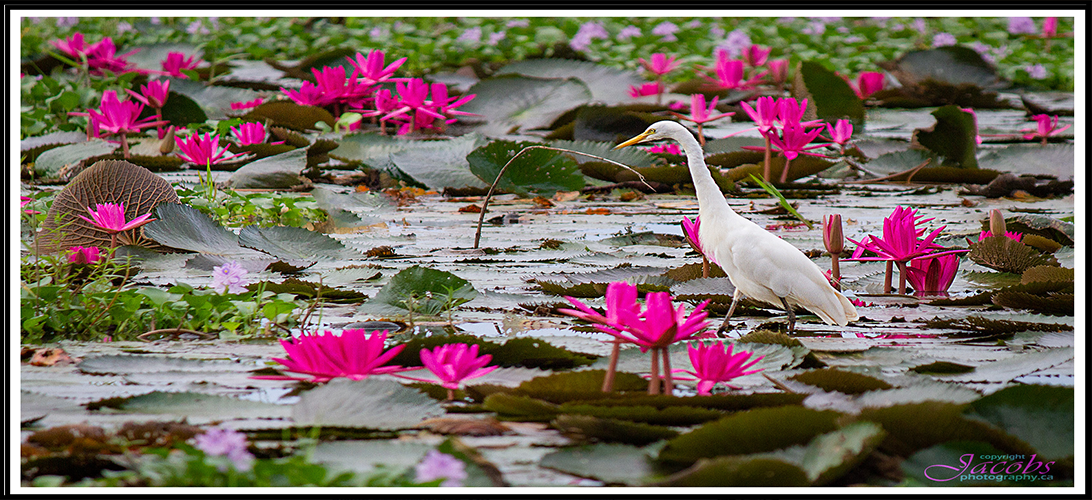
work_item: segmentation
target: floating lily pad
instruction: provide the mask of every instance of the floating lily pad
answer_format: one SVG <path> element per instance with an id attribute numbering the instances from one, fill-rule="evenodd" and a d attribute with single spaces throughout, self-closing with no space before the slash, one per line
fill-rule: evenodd
<path id="1" fill-rule="evenodd" d="M 249 89 L 207 84 L 182 78 L 169 78 L 171 92 L 186 96 L 194 102 L 200 104 L 209 119 L 218 120 L 226 119 L 230 113 L 236 113 L 231 108 L 231 103 L 252 101 L 260 97 L 260 93 Z"/>
<path id="2" fill-rule="evenodd" d="M 640 485 L 657 479 L 662 476 L 646 449 L 628 445 L 612 443 L 599 444 L 565 448 L 546 455 L 539 462 L 539 466 L 556 470 L 576 476 L 595 479 L 608 484 L 617 484 L 633 486 Z"/>
<path id="3" fill-rule="evenodd" d="M 940 374 L 940 375 L 965 373 L 974 371 L 975 367 L 944 361 L 937 361 L 930 363 L 916 366 L 910 369 L 916 373 L 929 374 Z"/>
<path id="4" fill-rule="evenodd" d="M 586 370 L 575 372 L 561 372 L 546 376 L 538 377 L 520 384 L 512 393 L 527 396 L 555 403 L 577 400 L 592 400 L 606 397 L 610 394 L 601 392 L 605 370 Z M 647 389 L 648 382 L 638 375 L 627 373 L 616 373 L 614 384 L 614 391 L 643 391 Z"/>
<path id="5" fill-rule="evenodd" d="M 188 392 L 157 392 L 112 401 L 109 406 L 129 412 L 143 414 L 165 414 L 185 418 L 192 423 L 254 418 L 275 419 L 284 419 L 290 415 L 292 406 L 279 405 L 239 399 L 231 397 Z"/>
<path id="6" fill-rule="evenodd" d="M 557 191 L 577 191 L 584 187 L 584 179 L 575 163 L 570 157 L 551 150 L 537 149 L 519 153 L 525 148 L 536 144 L 527 142 L 495 141 L 475 150 L 465 157 L 470 166 L 470 171 L 480 179 L 487 186 L 494 182 L 506 163 L 511 162 L 497 183 L 498 188 L 509 192 L 524 193 L 530 191 L 551 195 Z M 511 160 L 518 153 L 518 158 Z"/>
<path id="7" fill-rule="evenodd" d="M 287 189 L 301 185 L 303 181 L 300 176 L 307 165 L 307 149 L 299 148 L 252 162 L 236 170 L 226 182 L 226 186 L 233 188 L 268 189 Z"/>
<path id="8" fill-rule="evenodd" d="M 955 105 L 948 105 L 939 108 L 931 113 L 938 121 L 931 127 L 923 129 L 916 129 L 912 137 L 912 142 L 922 145 L 943 158 L 942 166 L 956 166 L 969 169 L 978 169 L 978 163 L 975 155 L 977 147 L 975 138 L 976 132 L 975 120 L 974 116 Z"/>
<path id="9" fill-rule="evenodd" d="M 47 150 L 38 155 L 34 167 L 36 175 L 44 177 L 56 177 L 61 170 L 67 167 L 71 167 L 86 160 L 112 154 L 121 145 L 112 143 L 96 138 L 88 141 L 64 145 Z"/>
<path id="10" fill-rule="evenodd" d="M 858 418 L 879 423 L 888 434 L 879 448 L 887 452 L 902 456 L 909 456 L 917 451 L 950 441 L 983 441 L 991 444 L 999 449 L 1013 453 L 1035 453 L 1028 446 L 982 423 L 965 418 L 962 413 L 967 405 L 933 401 L 927 401 L 920 403 L 903 404 L 880 408 L 863 408 Z"/>
<path id="11" fill-rule="evenodd" d="M 805 486 L 809 484 L 807 473 L 799 467 L 781 458 L 775 458 L 744 456 L 729 456 L 700 460 L 690 468 L 670 477 L 656 485 L 661 486 L 748 487 L 782 487 Z"/>
<path id="12" fill-rule="evenodd" d="M 267 228 L 263 228 L 256 226 L 247 226 L 238 234 L 238 241 L 240 245 L 267 253 L 281 259 L 301 261 L 315 261 L 343 259 L 361 255 L 346 248 L 343 243 L 328 236 L 301 228 L 286 226 L 275 226 Z"/>
<path id="13" fill-rule="evenodd" d="M 509 128 L 534 129 L 546 128 L 559 116 L 573 107 L 589 102 L 592 98 L 592 93 L 584 83 L 575 78 L 544 78 L 530 77 L 508 74 L 482 80 L 472 86 L 468 92 L 477 95 L 475 99 L 462 106 L 460 110 L 480 115 L 501 133 L 492 135 L 504 135 Z"/>
<path id="14" fill-rule="evenodd" d="M 457 188 L 472 187 L 483 188 L 488 187 L 490 181 L 483 181 L 473 170 L 473 162 L 468 163 L 468 155 L 488 141 L 479 134 L 471 133 L 453 139 L 440 141 L 424 141 L 421 147 L 409 148 L 390 154 L 390 161 L 402 173 L 428 189 L 440 190 L 448 187 Z"/>
<path id="15" fill-rule="evenodd" d="M 1037 266 L 1025 270 L 1021 276 L 1020 283 L 1025 284 L 1036 282 L 1073 282 L 1075 275 L 1074 269 L 1055 266 Z"/>
<path id="16" fill-rule="evenodd" d="M 336 120 L 330 112 L 320 107 L 299 105 L 291 101 L 274 101 L 264 103 L 250 110 L 242 118 L 247 121 L 270 122 L 274 125 L 298 131 L 314 130 L 316 122 L 323 122 L 332 128 Z"/>
<path id="17" fill-rule="evenodd" d="M 979 167 L 1017 174 L 1044 175 L 1049 175 L 1061 180 L 1072 180 L 1076 166 L 1073 144 L 1049 144 L 1045 146 L 1038 144 L 1030 145 L 1020 144 L 998 149 L 992 149 L 985 153 L 979 160 Z"/>
<path id="18" fill-rule="evenodd" d="M 988 423 L 1028 443 L 1045 459 L 1073 462 L 1074 452 L 1074 388 L 1033 385 L 1020 385 L 1003 389 L 973 402 L 965 414 L 968 418 Z"/>
<path id="19" fill-rule="evenodd" d="M 895 61 L 879 64 L 888 70 L 905 86 L 914 86 L 932 80 L 953 85 L 969 84 L 983 88 L 995 87 L 1001 84 L 995 69 L 976 52 L 967 47 L 957 45 L 925 50 L 917 50 L 906 53 Z"/>
<path id="20" fill-rule="evenodd" d="M 1050 294 L 1045 297 L 1021 292 L 1007 291 L 994 294 L 992 298 L 992 303 L 1006 308 L 1027 310 L 1037 313 L 1058 316 L 1073 316 L 1075 309 L 1075 294 Z"/>
<path id="21" fill-rule="evenodd" d="M 269 258 L 268 254 L 241 247 L 235 234 L 227 230 L 203 213 L 189 206 L 176 203 L 164 203 L 157 206 L 155 212 L 156 220 L 144 226 L 144 234 L 159 244 L 171 248 L 234 258 Z"/>
<path id="22" fill-rule="evenodd" d="M 289 278 L 279 283 L 267 282 L 252 283 L 247 287 L 251 291 L 261 289 L 278 294 L 285 293 L 295 294 L 297 298 L 311 299 L 321 297 L 322 301 L 333 303 L 355 303 L 367 298 L 366 294 L 352 290 L 345 290 L 293 278 Z"/>
<path id="23" fill-rule="evenodd" d="M 563 414 L 554 419 L 552 425 L 571 438 L 584 441 L 597 441 L 639 445 L 643 445 L 677 436 L 679 431 L 667 427 L 607 418 L 600 418 L 583 415 L 575 415 Z"/>
<path id="24" fill-rule="evenodd" d="M 208 360 L 177 358 L 162 356 L 136 355 L 104 355 L 84 358 L 78 365 L 78 369 L 84 373 L 99 375 L 110 374 L 150 373 L 168 371 L 203 372 L 246 371 L 254 367 L 233 362 L 220 360 Z"/>
<path id="25" fill-rule="evenodd" d="M 487 395 L 483 402 L 483 408 L 496 413 L 500 419 L 507 420 L 548 422 L 561 413 L 559 405 L 531 397 L 504 393 L 495 393 Z"/>
<path id="26" fill-rule="evenodd" d="M 1057 260 L 1052 256 L 1042 254 L 1037 250 L 1004 236 L 991 236 L 972 245 L 967 257 L 976 263 L 999 271 L 1020 274 L 1033 267 L 1044 265 L 1058 265 Z"/>
<path id="27" fill-rule="evenodd" d="M 25 138 L 20 141 L 20 156 L 23 157 L 22 162 L 34 162 L 42 152 L 68 144 L 80 143 L 88 141 L 86 133 L 73 131 L 74 132 L 55 132 L 39 136 Z"/>
<path id="28" fill-rule="evenodd" d="M 571 415 L 582 415 L 666 426 L 690 426 L 721 418 L 726 415 L 720 411 L 696 407 L 671 406 L 663 408 L 640 405 L 604 406 L 582 403 L 565 403 L 560 406 L 559 412 Z"/>
<path id="29" fill-rule="evenodd" d="M 627 91 L 632 86 L 644 83 L 639 75 L 631 71 L 614 68 L 593 62 L 553 58 L 517 61 L 509 64 L 496 71 L 496 75 L 518 74 L 530 77 L 547 78 L 576 78 L 585 84 L 590 91 L 592 99 L 610 105 L 630 102 L 632 98 Z"/>
<path id="30" fill-rule="evenodd" d="M 809 371 L 794 376 L 789 379 L 821 388 L 827 391 L 836 391 L 848 394 L 860 394 L 868 391 L 888 389 L 892 388 L 891 384 L 876 378 L 861 374 L 839 370 L 835 368 L 828 368 Z"/>
<path id="31" fill-rule="evenodd" d="M 710 458 L 725 455 L 743 455 L 780 449 L 789 446 L 806 443 L 816 436 L 836 429 L 835 420 L 841 414 L 833 411 L 818 411 L 796 406 L 787 406 L 772 408 L 759 408 L 737 413 L 719 420 L 705 424 L 690 432 L 668 441 L 657 458 L 664 462 L 690 464 L 701 458 Z M 771 426 L 769 422 L 779 422 L 778 426 Z"/>
<path id="32" fill-rule="evenodd" d="M 379 291 L 375 297 L 363 305 L 366 311 L 370 305 L 386 306 L 403 313 L 413 310 L 414 314 L 437 315 L 449 308 L 456 307 L 473 299 L 478 293 L 469 282 L 451 273 L 418 266 L 413 266 L 399 272 Z"/>
<path id="33" fill-rule="evenodd" d="M 299 426 L 348 427 L 381 430 L 392 430 L 409 428 L 428 418 L 444 415 L 444 411 L 440 404 L 421 392 L 393 381 L 370 378 L 358 381 L 339 378 L 302 394 L 299 402 L 291 407 L 292 420 Z"/>
<path id="34" fill-rule="evenodd" d="M 793 90 L 797 100 L 808 99 L 808 110 L 814 109 L 815 115 L 805 117 L 809 119 L 820 119 L 833 123 L 840 119 L 847 119 L 855 125 L 863 127 L 865 115 L 863 103 L 846 81 L 820 63 L 811 61 L 802 61 L 796 68 Z"/>

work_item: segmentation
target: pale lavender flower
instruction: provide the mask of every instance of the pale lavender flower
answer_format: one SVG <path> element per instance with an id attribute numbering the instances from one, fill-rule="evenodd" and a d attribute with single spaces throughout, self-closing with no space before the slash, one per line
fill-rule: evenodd
<path id="1" fill-rule="evenodd" d="M 941 32 L 936 34 L 933 39 L 932 44 L 933 48 L 937 47 L 948 46 L 956 45 L 957 41 L 955 37 L 950 34 L 945 32 Z"/>
<path id="2" fill-rule="evenodd" d="M 839 26 L 836 30 L 837 32 L 842 33 L 847 33 L 850 31 L 849 27 L 845 26 Z"/>
<path id="3" fill-rule="evenodd" d="M 802 33 L 810 35 L 821 35 L 825 32 L 826 28 L 826 24 L 819 21 L 812 21 L 810 24 L 801 30 Z"/>
<path id="4" fill-rule="evenodd" d="M 476 43 L 480 42 L 482 35 L 482 31 L 480 27 L 472 27 L 465 30 L 456 40 L 456 42 L 469 42 Z"/>
<path id="5" fill-rule="evenodd" d="M 118 23 L 116 28 L 117 32 L 121 33 L 133 31 L 133 28 L 131 24 L 125 21 L 122 21 Z"/>
<path id="6" fill-rule="evenodd" d="M 1048 74 L 1047 71 L 1042 64 L 1035 64 L 1024 67 L 1031 78 L 1039 80 L 1047 78 Z"/>
<path id="7" fill-rule="evenodd" d="M 927 28 L 925 20 L 921 18 L 918 18 L 913 21 L 913 29 L 919 32 L 925 32 Z"/>
<path id="8" fill-rule="evenodd" d="M 617 36 L 617 40 L 623 42 L 627 41 L 631 38 L 635 36 L 639 36 L 642 34 L 641 29 L 633 25 L 629 25 L 621 30 Z"/>
<path id="9" fill-rule="evenodd" d="M 726 34 L 725 30 L 721 27 L 717 25 L 713 25 L 710 30 L 710 37 L 713 39 L 718 39 L 723 38 Z"/>
<path id="10" fill-rule="evenodd" d="M 445 487 L 462 487 L 462 481 L 468 477 L 465 468 L 465 463 L 454 456 L 430 449 L 423 459 L 415 466 L 416 482 L 427 482 L 442 478 L 446 479 L 439 485 Z"/>
<path id="11" fill-rule="evenodd" d="M 673 34 L 679 30 L 678 26 L 668 21 L 664 21 L 652 29 L 652 33 L 663 37 L 663 41 L 667 41 L 669 42 L 677 40 L 677 37 Z"/>
<path id="12" fill-rule="evenodd" d="M 195 20 L 188 25 L 185 32 L 192 34 L 209 34 L 209 31 L 203 24 L 200 20 Z"/>
<path id="13" fill-rule="evenodd" d="M 1013 34 L 1034 34 L 1038 32 L 1038 29 L 1034 21 L 1029 17 L 1009 17 L 1008 33 Z"/>
<path id="14" fill-rule="evenodd" d="M 573 37 L 570 42 L 570 47 L 578 51 L 583 51 L 588 47 L 593 39 L 607 39 L 609 35 L 601 23 L 594 21 L 590 21 L 581 25 L 578 31 Z"/>
<path id="15" fill-rule="evenodd" d="M 694 29 L 700 27 L 702 23 L 701 20 L 695 19 L 688 23 L 687 22 L 687 27 L 691 29 Z"/>
<path id="16" fill-rule="evenodd" d="M 813 19 L 817 20 L 824 23 L 824 24 L 828 23 L 841 21 L 842 17 L 814 17 Z"/>
<path id="17" fill-rule="evenodd" d="M 741 57 L 742 51 L 751 46 L 752 44 L 751 40 L 747 34 L 740 30 L 734 30 L 728 34 L 726 40 L 722 43 L 718 45 L 718 47 L 726 50 L 731 58 L 737 58 Z"/>
<path id="18" fill-rule="evenodd" d="M 226 456 L 238 471 L 248 471 L 252 468 L 255 457 L 247 449 L 247 440 L 246 435 L 234 430 L 215 427 L 207 430 L 194 438 L 194 447 L 202 451 L 209 456 Z M 227 467 L 217 466 L 221 472 L 225 472 Z"/>
<path id="19" fill-rule="evenodd" d="M 506 38 L 506 33 L 502 31 L 500 32 L 494 32 L 489 35 L 488 44 L 494 46 L 498 44 L 500 40 Z"/>
<path id="20" fill-rule="evenodd" d="M 246 292 L 248 281 L 246 278 L 247 272 L 238 262 L 233 260 L 221 266 L 214 266 L 213 271 L 212 288 L 220 293 L 230 293 L 237 294 Z"/>
<path id="21" fill-rule="evenodd" d="M 389 35 L 389 31 L 386 27 L 382 26 L 378 26 L 369 31 L 369 36 L 372 38 L 385 38 Z"/>
<path id="22" fill-rule="evenodd" d="M 161 21 L 160 17 L 159 17 L 154 16 L 149 18 L 149 22 L 154 25 L 160 25 Z"/>
<path id="23" fill-rule="evenodd" d="M 529 20 L 525 19 L 519 19 L 517 20 L 512 20 L 508 21 L 506 25 L 508 28 L 523 27 L 529 27 Z"/>
<path id="24" fill-rule="evenodd" d="M 56 20 L 56 26 L 61 27 L 73 26 L 77 24 L 79 19 L 78 17 L 58 17 Z"/>
<path id="25" fill-rule="evenodd" d="M 845 43 L 857 43 L 865 40 L 861 37 L 854 35 L 845 38 Z"/>

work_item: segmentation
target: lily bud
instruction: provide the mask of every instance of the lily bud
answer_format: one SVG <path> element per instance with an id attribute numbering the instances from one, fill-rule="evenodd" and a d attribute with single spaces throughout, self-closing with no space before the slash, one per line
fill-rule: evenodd
<path id="1" fill-rule="evenodd" d="M 823 234 L 824 245 L 829 253 L 837 255 L 841 253 L 844 249 L 844 242 L 842 226 L 842 222 L 840 213 L 824 217 Z"/>
<path id="2" fill-rule="evenodd" d="M 994 235 L 1002 235 L 1006 234 L 1006 225 L 1004 217 L 999 209 L 992 209 L 990 212 L 990 232 Z"/>
<path id="3" fill-rule="evenodd" d="M 175 130 L 173 125 L 168 127 L 166 134 L 160 144 L 159 150 L 162 155 L 166 155 L 172 153 L 175 147 Z"/>

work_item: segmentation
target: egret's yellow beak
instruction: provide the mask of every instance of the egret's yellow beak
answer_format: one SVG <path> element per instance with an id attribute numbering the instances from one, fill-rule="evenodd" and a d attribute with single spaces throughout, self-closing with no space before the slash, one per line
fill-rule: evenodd
<path id="1" fill-rule="evenodd" d="M 628 146 L 644 142 L 651 133 L 646 131 L 630 139 L 617 145 L 612 149 L 619 149 Z"/>

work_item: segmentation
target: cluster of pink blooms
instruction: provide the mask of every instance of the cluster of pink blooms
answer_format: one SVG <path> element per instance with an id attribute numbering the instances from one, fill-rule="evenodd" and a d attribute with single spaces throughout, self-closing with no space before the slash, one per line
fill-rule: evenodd
<path id="1" fill-rule="evenodd" d="M 146 70 L 136 68 L 127 58 L 141 49 L 137 49 L 118 56 L 116 47 L 111 37 L 105 37 L 101 40 L 90 45 L 86 44 L 84 34 L 77 32 L 65 40 L 52 40 L 50 43 L 66 56 L 82 64 L 85 60 L 89 73 L 101 76 L 107 72 L 118 74 L 134 71 L 144 74 L 155 74 L 168 75 L 180 78 L 187 78 L 182 69 L 194 69 L 203 61 L 195 56 L 185 57 L 185 54 L 178 52 L 169 52 L 166 59 L 161 62 L 162 71 Z"/>
<path id="2" fill-rule="evenodd" d="M 137 133 L 148 127 L 160 127 L 168 122 L 161 120 L 159 113 L 140 120 L 145 104 L 119 99 L 117 92 L 109 89 L 103 93 L 99 108 L 93 108 L 83 112 L 69 112 L 75 116 L 84 116 L 88 117 L 87 134 L 89 139 L 93 137 L 100 137 L 100 133 L 112 135 L 119 135 L 124 157 L 129 158 L 127 135 Z M 166 90 L 152 83 L 143 87 L 146 93 L 140 96 L 140 101 L 145 103 L 154 102 L 161 103 L 166 100 Z"/>
<path id="3" fill-rule="evenodd" d="M 369 335 L 364 329 L 346 329 L 337 337 L 331 331 L 307 333 L 293 339 L 280 341 L 287 354 L 287 358 L 273 358 L 288 372 L 300 375 L 294 376 L 281 375 L 255 376 L 251 378 L 278 380 L 307 380 L 313 383 L 322 383 L 338 377 L 361 380 L 371 375 L 390 374 L 413 380 L 435 383 L 435 380 L 408 377 L 399 373 L 423 368 L 404 367 L 386 364 L 404 349 L 406 345 L 400 345 L 384 350 L 388 331 L 374 331 Z M 420 356 L 425 368 L 439 378 L 441 385 L 449 390 L 449 399 L 454 399 L 454 392 L 466 380 L 484 376 L 499 367 L 486 365 L 493 359 L 491 355 L 478 355 L 479 346 L 457 343 L 440 345 L 433 349 L 421 349 Z"/>
<path id="4" fill-rule="evenodd" d="M 766 140 L 766 147 L 743 146 L 746 149 L 766 152 L 767 159 L 764 170 L 764 180 L 769 181 L 771 177 L 769 170 L 769 157 L 772 150 L 777 150 L 787 159 L 780 179 L 781 183 L 787 181 L 790 162 L 801 154 L 824 157 L 823 155 L 807 151 L 827 146 L 830 144 L 811 144 L 824 129 L 820 128 L 821 120 L 801 121 L 807 108 L 807 98 L 799 102 L 794 98 L 776 98 L 765 96 L 757 99 L 754 107 L 743 101 L 741 105 L 750 118 L 756 123 L 756 127 L 747 130 L 757 129 Z M 836 129 L 832 129 L 832 134 L 838 133 Z M 806 128 L 815 128 L 809 132 Z M 845 140 L 849 138 L 838 135 Z"/>
<path id="5" fill-rule="evenodd" d="M 917 210 L 898 206 L 883 222 L 883 237 L 869 235 L 860 241 L 846 238 L 858 245 L 850 260 L 869 261 L 887 261 L 888 265 L 885 277 L 885 293 L 891 293 L 891 282 L 892 264 L 898 265 L 900 278 L 899 293 L 906 293 L 905 284 L 908 279 L 917 293 L 934 293 L 945 292 L 951 285 L 958 269 L 959 258 L 956 254 L 969 251 L 962 249 L 949 250 L 932 242 L 946 226 L 942 226 L 925 236 L 926 228 L 917 228 L 918 224 L 933 220 L 932 218 L 920 220 L 924 215 L 917 215 Z M 877 257 L 864 257 L 864 251 L 875 253 Z"/>
<path id="6" fill-rule="evenodd" d="M 602 332 L 615 337 L 615 346 L 607 376 L 610 381 L 614 371 L 621 342 L 636 344 L 642 352 L 652 351 L 649 393 L 658 394 L 661 381 L 659 358 L 663 359 L 663 378 L 669 395 L 673 387 L 673 371 L 670 367 L 667 349 L 672 343 L 701 338 L 708 326 L 706 307 L 710 301 L 701 302 L 689 315 L 682 304 L 675 308 L 668 292 L 651 292 L 646 295 L 645 308 L 638 301 L 637 286 L 624 282 L 611 282 L 606 289 L 606 315 L 600 314 L 585 304 L 571 297 L 565 298 L 578 309 L 559 309 L 558 311 L 593 323 Z M 719 349 L 696 348 L 690 345 L 690 353 L 695 371 L 690 373 L 700 380 L 699 389 L 707 392 L 714 384 L 752 373 L 744 370 L 762 358 L 743 365 L 752 353 L 742 351 L 732 356 L 730 348 L 726 354 L 722 345 Z M 609 390 L 609 384 L 605 384 L 604 390 Z"/>
<path id="7" fill-rule="evenodd" d="M 380 50 L 373 50 L 366 56 L 358 52 L 354 57 L 346 57 L 354 70 L 347 76 L 345 67 L 326 67 L 311 70 L 317 83 L 306 82 L 297 90 L 281 88 L 282 92 L 297 104 L 331 108 L 336 117 L 344 111 L 351 111 L 359 113 L 366 117 L 378 117 L 384 132 L 388 121 L 397 124 L 399 135 L 425 129 L 443 131 L 446 125 L 455 122 L 460 115 L 469 116 L 474 114 L 456 109 L 476 96 L 449 97 L 447 86 L 441 83 L 428 84 L 419 78 L 396 78 L 392 75 L 407 60 L 403 57 L 385 66 L 385 53 Z M 379 84 L 388 81 L 395 82 L 396 92 L 380 88 Z"/>

